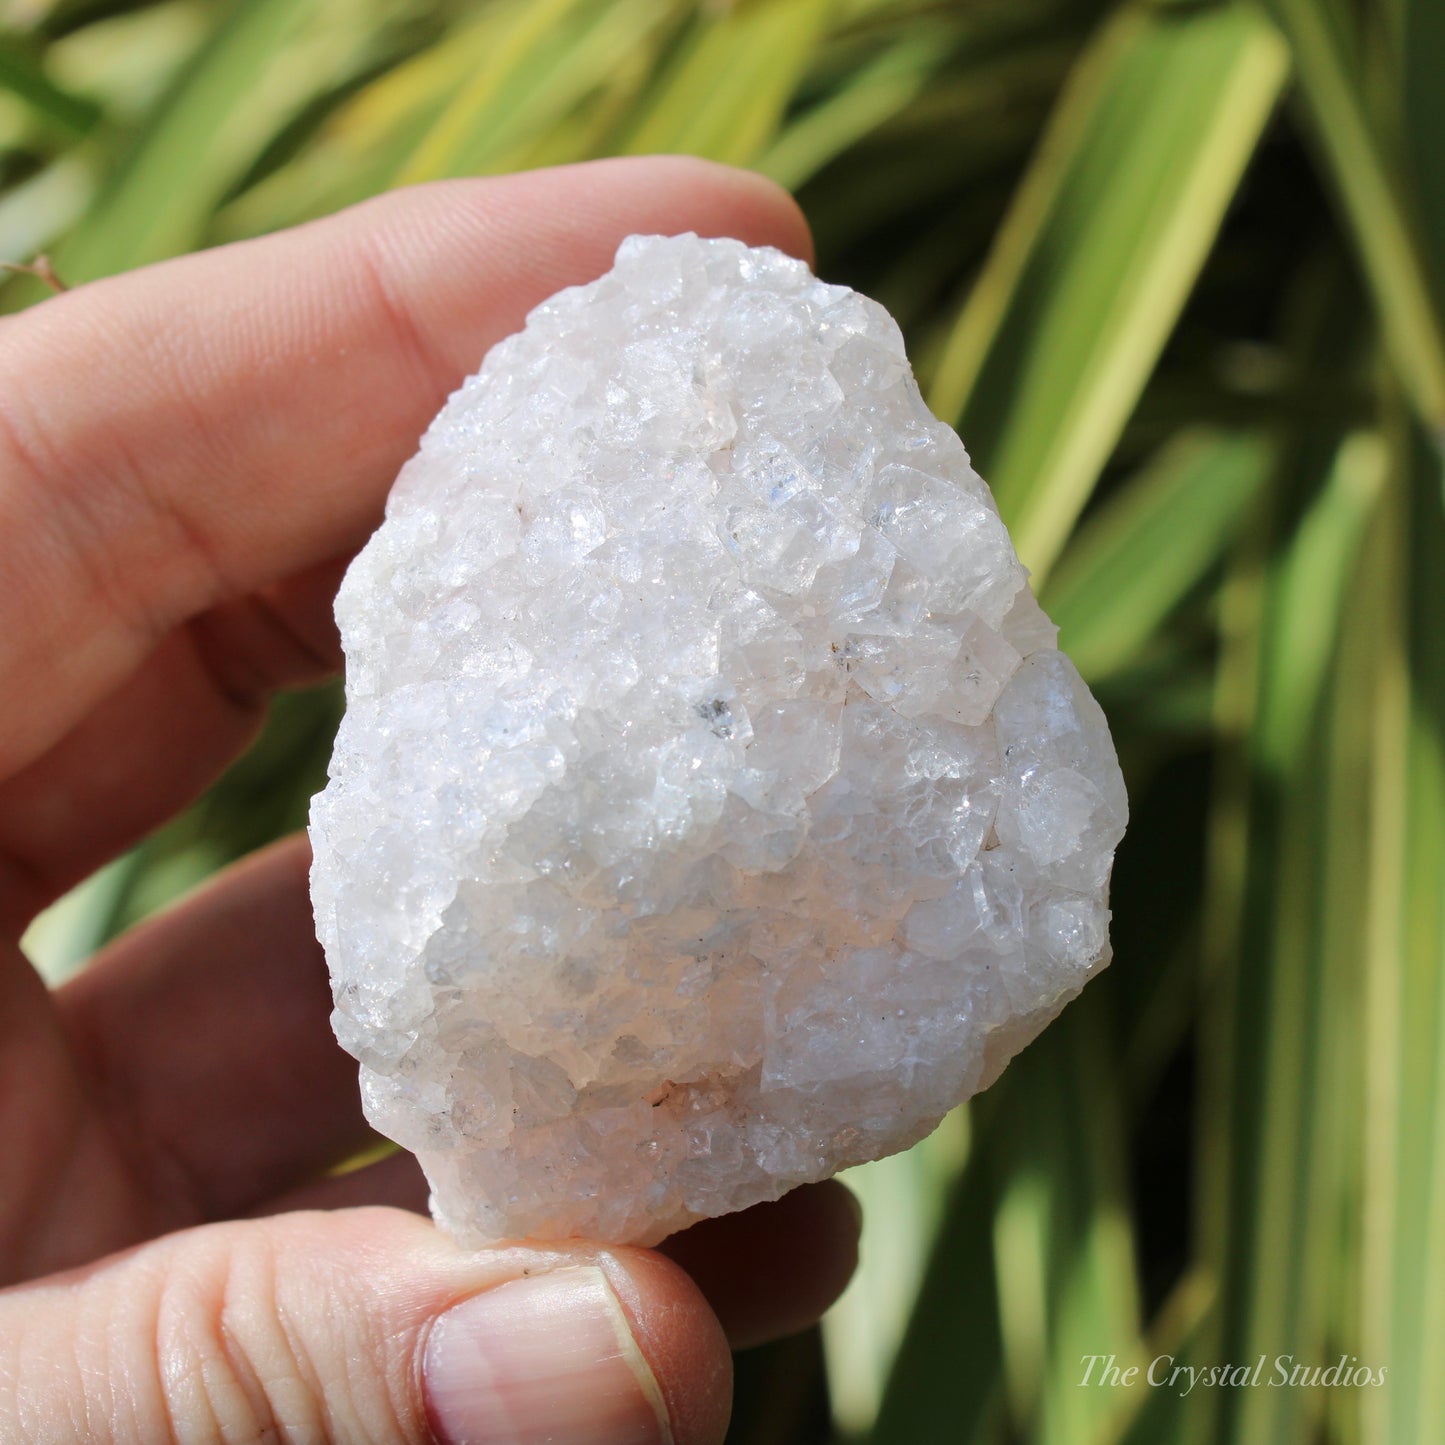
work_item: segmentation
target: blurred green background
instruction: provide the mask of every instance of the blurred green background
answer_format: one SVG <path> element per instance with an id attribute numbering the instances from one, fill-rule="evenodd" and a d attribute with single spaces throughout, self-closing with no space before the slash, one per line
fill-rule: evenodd
<path id="1" fill-rule="evenodd" d="M 796 189 L 817 233 L 820 272 L 879 296 L 899 317 L 934 409 L 959 425 L 1073 654 L 1112 718 L 1135 815 L 1117 862 L 1113 966 L 993 1088 L 916 1151 L 853 1174 L 869 1212 L 861 1274 L 820 1332 L 741 1357 L 734 1439 L 740 1442 L 1401 1442 L 1445 1442 L 1445 537 L 1440 446 L 1445 396 L 1445 5 L 1436 0 L 1108 3 L 1104 0 L 441 0 L 7 0 L 0 0 L 0 257 L 22 262 L 45 250 L 69 283 L 287 224 L 401 183 L 621 152 L 684 150 L 756 167 Z M 101 940 L 243 851 L 299 823 L 323 772 L 338 697 L 329 690 L 280 700 L 261 743 L 197 808 L 50 912 L 27 939 L 54 977 Z M 1208 1388 L 1082 1385 L 1086 1355 L 1144 1364 L 1164 1354 L 1198 1365 L 1275 1360 L 1388 1369 L 1383 1387 Z M 44 294 L 23 276 L 0 290 L 7 311 Z"/>

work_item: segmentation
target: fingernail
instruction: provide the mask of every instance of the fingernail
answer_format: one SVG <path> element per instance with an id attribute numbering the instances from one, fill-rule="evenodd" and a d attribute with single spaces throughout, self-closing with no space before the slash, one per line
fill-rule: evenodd
<path id="1" fill-rule="evenodd" d="M 424 1380 L 432 1428 L 443 1445 L 672 1445 L 667 1413 L 655 1376 L 637 1344 L 625 1312 L 602 1271 L 595 1267 L 569 1267 L 507 1282 L 458 1305 L 436 1320 L 424 1355 Z"/>

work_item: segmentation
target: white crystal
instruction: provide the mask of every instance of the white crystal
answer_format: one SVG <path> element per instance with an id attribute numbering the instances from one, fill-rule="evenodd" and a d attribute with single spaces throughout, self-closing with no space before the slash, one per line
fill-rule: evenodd
<path id="1" fill-rule="evenodd" d="M 628 239 L 600 281 L 553 296 L 449 400 L 396 482 L 383 525 L 350 569 L 336 606 L 348 660 L 348 708 L 312 819 L 315 911 L 335 983 L 337 1037 L 360 1061 L 365 1108 L 378 1128 L 421 1156 L 440 1223 L 466 1242 L 577 1235 L 641 1243 L 907 1146 L 996 1074 L 1108 958 L 1107 883 L 1127 804 L 1106 723 L 1034 600 L 992 500 L 955 434 L 921 402 L 896 325 L 881 307 L 776 251 L 686 236 Z"/>

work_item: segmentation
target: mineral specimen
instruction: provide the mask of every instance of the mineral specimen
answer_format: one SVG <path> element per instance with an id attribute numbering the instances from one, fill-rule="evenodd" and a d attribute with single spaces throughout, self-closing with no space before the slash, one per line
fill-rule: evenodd
<path id="1" fill-rule="evenodd" d="M 957 436 L 921 402 L 896 325 L 881 307 L 776 251 L 692 236 L 628 239 L 601 280 L 553 296 L 453 395 L 398 478 L 382 526 L 349 570 L 336 607 L 347 656 L 347 711 L 312 819 L 315 913 L 333 974 L 338 1038 L 360 1060 L 364 1103 L 375 1126 L 421 1156 L 439 1222 L 465 1242 L 578 1235 L 639 1243 L 909 1145 L 999 1072 L 1108 958 L 1107 878 L 1126 817 L 1126 796 L 1105 722 L 1032 595 L 1002 522 Z"/>

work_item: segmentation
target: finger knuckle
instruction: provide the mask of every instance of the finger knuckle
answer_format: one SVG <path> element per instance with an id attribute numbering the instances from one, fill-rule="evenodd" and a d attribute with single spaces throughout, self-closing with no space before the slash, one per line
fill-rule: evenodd
<path id="1" fill-rule="evenodd" d="M 214 1243 L 202 1257 L 170 1271 L 157 1314 L 156 1346 L 166 1397 L 165 1415 L 176 1437 L 186 1445 L 198 1438 L 230 1445 L 234 1441 L 390 1443 L 424 1438 L 404 1361 L 378 1333 L 368 1311 L 343 1304 L 355 1295 L 354 1281 L 341 1280 L 324 1238 L 298 1230 L 291 1217 L 256 1227 L 216 1227 Z"/>
<path id="2" fill-rule="evenodd" d="M 176 1440 L 283 1441 L 325 1438 L 307 1359 L 275 1316 L 275 1268 L 268 1249 L 253 1244 L 242 1250 L 227 1248 L 217 1240 L 167 1268 L 155 1309 L 154 1340 L 161 1418 Z"/>
<path id="3" fill-rule="evenodd" d="M 326 1224 L 290 1225 L 291 1215 L 257 1225 L 210 1225 L 36 1286 L 24 1287 L 0 1301 L 0 1438 L 80 1445 L 230 1445 L 234 1442 L 337 1442 L 342 1445 L 388 1445 L 429 1439 L 415 1364 L 415 1331 L 405 1323 L 389 1330 L 359 1286 L 366 1259 L 329 1249 Z"/>

